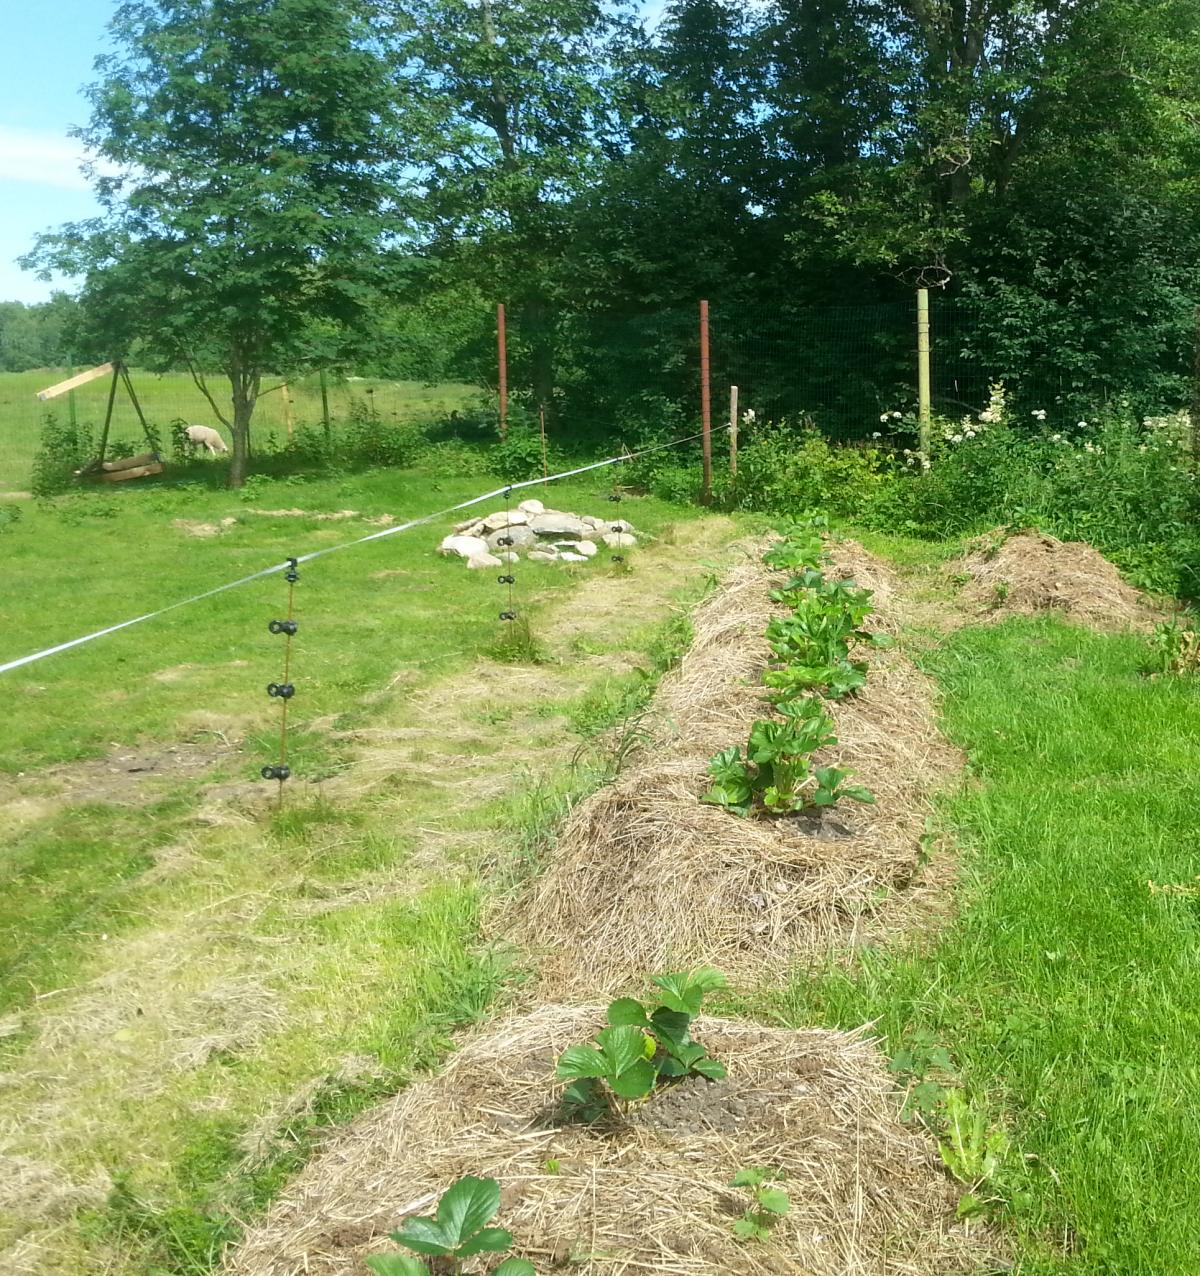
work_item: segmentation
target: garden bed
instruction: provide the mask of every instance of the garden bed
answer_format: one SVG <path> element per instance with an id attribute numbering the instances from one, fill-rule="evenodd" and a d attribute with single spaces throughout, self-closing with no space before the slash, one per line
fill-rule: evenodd
<path id="1" fill-rule="evenodd" d="M 419 1083 L 337 1134 L 227 1261 L 227 1276 L 344 1276 L 362 1272 L 366 1255 L 396 1249 L 386 1236 L 409 1214 L 429 1212 L 431 1201 L 464 1173 L 493 1175 L 503 1189 L 498 1223 L 513 1233 L 515 1251 L 532 1260 L 540 1273 L 564 1266 L 589 1276 L 645 1271 L 664 1273 L 772 1273 L 776 1276 L 836 1276 L 863 1271 L 884 1274 L 973 1272 L 997 1246 L 985 1227 L 955 1220 L 958 1191 L 943 1172 L 929 1138 L 896 1120 L 893 1084 L 874 1045 L 862 1035 L 820 1030 L 794 1032 L 712 1019 L 697 1020 L 697 1036 L 729 1066 L 724 1082 L 685 1081 L 650 1098 L 619 1128 L 566 1124 L 558 1117 L 555 1058 L 604 1023 L 601 1009 L 552 1005 L 495 1026 L 471 1039 L 438 1077 Z M 739 1170 L 762 1165 L 780 1174 L 791 1208 L 762 1241 L 739 1240 L 732 1229 L 748 1202 L 730 1182 Z"/>
<path id="2" fill-rule="evenodd" d="M 961 758 L 937 731 L 933 686 L 898 649 L 871 651 L 867 685 L 856 695 L 830 706 L 839 740 L 828 761 L 848 765 L 877 798 L 873 805 L 842 804 L 833 817 L 849 835 L 793 818 L 740 818 L 700 800 L 711 782 L 707 770 L 711 755 L 739 739 L 764 708 L 761 675 L 769 654 L 762 631 L 773 610 L 768 591 L 779 580 L 756 561 L 740 565 L 696 614 L 694 642 L 677 673 L 665 680 L 654 703 L 657 733 L 615 782 L 580 805 L 571 816 L 542 877 L 496 928 L 537 956 L 545 990 L 554 997 L 618 991 L 647 972 L 710 962 L 738 981 L 782 979 L 796 962 L 867 941 L 899 900 L 907 900 L 919 868 L 930 796 L 961 767 Z M 876 604 L 886 610 L 898 587 L 890 571 L 854 542 L 833 542 L 830 575 L 849 576 L 876 591 Z M 877 628 L 889 627 L 885 610 L 869 617 Z"/>

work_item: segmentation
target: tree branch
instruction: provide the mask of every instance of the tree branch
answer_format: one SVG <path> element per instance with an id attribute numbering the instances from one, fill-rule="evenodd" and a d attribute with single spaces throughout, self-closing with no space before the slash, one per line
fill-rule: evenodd
<path id="1" fill-rule="evenodd" d="M 230 428 L 230 422 L 220 410 L 208 388 L 205 380 L 190 356 L 185 356 L 189 372 L 194 382 L 209 404 L 218 420 L 228 428 Z"/>

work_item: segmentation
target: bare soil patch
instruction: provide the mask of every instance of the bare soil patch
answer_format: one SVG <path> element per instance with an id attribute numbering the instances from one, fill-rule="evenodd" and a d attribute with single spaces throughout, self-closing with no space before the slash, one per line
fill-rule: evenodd
<path id="1" fill-rule="evenodd" d="M 1030 530 L 1001 540 L 1003 530 L 981 537 L 953 569 L 971 576 L 961 594 L 981 618 L 1000 620 L 1013 615 L 1038 615 L 1053 610 L 1065 617 L 1101 630 L 1134 629 L 1148 631 L 1164 614 L 1148 598 L 1123 580 L 1117 568 L 1095 549 L 1084 542 L 1065 542 L 1045 533 Z"/>
<path id="2" fill-rule="evenodd" d="M 428 1212 L 431 1199 L 465 1173 L 493 1175 L 502 1185 L 502 1210 L 496 1221 L 514 1234 L 515 1248 L 544 1271 L 563 1265 L 589 1276 L 645 1271 L 667 1273 L 774 1273 L 778 1276 L 843 1276 L 847 1273 L 967 1272 L 995 1248 L 987 1231 L 954 1220 L 957 1192 L 942 1172 L 929 1139 L 897 1122 L 891 1082 L 874 1043 L 861 1035 L 819 1030 L 793 1032 L 713 1019 L 699 1020 L 696 1035 L 729 1067 L 728 1081 L 688 1081 L 636 1107 L 628 1126 L 614 1129 L 565 1124 L 558 1118 L 554 1060 L 569 1045 L 585 1040 L 604 1022 L 599 1008 L 548 1006 L 474 1036 L 436 1078 L 421 1082 L 336 1135 L 227 1261 L 226 1276 L 340 1276 L 361 1272 L 365 1255 L 395 1248 L 385 1237 L 407 1213 Z M 739 1168 L 771 1166 L 784 1176 L 792 1207 L 766 1242 L 739 1242 L 731 1228 L 749 1203 L 729 1182 Z"/>
<path id="3" fill-rule="evenodd" d="M 868 934 L 892 928 L 886 914 L 908 899 L 923 857 L 922 839 L 933 793 L 961 768 L 961 755 L 940 736 L 933 684 L 897 649 L 871 652 L 868 684 L 858 695 L 831 706 L 839 742 L 822 760 L 850 767 L 877 798 L 870 807 L 846 802 L 831 821 L 742 819 L 700 800 L 709 787 L 708 761 L 717 750 L 745 740 L 751 722 L 768 710 L 759 681 L 769 653 L 763 631 L 772 610 L 768 592 L 778 579 L 755 559 L 739 565 L 696 613 L 694 643 L 677 671 L 664 680 L 654 704 L 661 728 L 616 782 L 587 799 L 572 813 L 544 873 L 495 927 L 534 953 L 548 994 L 586 996 L 625 989 L 647 972 L 708 962 L 739 980 L 779 980 L 797 961 L 866 942 Z M 881 606 L 896 578 L 854 542 L 831 545 L 834 571 L 877 589 Z"/>

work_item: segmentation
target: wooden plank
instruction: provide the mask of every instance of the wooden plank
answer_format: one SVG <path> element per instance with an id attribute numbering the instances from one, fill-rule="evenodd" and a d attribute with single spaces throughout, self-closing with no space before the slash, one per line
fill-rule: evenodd
<path id="1" fill-rule="evenodd" d="M 111 374 L 114 370 L 114 365 L 110 362 L 70 378 L 36 394 L 38 401 L 50 400 L 99 378 Z"/>
<path id="2" fill-rule="evenodd" d="M 154 463 L 135 468 L 113 471 L 103 471 L 93 476 L 104 482 L 116 482 L 164 473 L 164 465 L 158 461 Z"/>

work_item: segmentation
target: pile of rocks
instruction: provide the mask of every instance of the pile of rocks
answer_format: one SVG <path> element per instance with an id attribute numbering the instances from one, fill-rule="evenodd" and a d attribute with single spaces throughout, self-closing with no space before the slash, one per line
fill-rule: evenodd
<path id="1" fill-rule="evenodd" d="M 535 562 L 585 562 L 597 555 L 602 544 L 615 551 L 636 547 L 637 541 L 632 525 L 623 519 L 607 519 L 547 509 L 539 500 L 526 500 L 513 510 L 497 512 L 458 524 L 454 533 L 442 541 L 440 551 L 443 555 L 463 557 L 470 569 L 490 568 L 519 561 L 523 557 Z"/>

